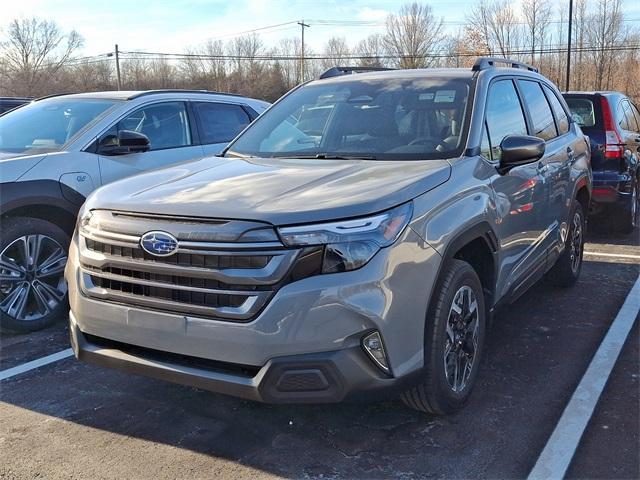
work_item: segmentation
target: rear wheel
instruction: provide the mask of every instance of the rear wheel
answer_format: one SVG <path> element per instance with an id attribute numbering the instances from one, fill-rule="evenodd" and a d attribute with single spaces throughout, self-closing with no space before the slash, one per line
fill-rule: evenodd
<path id="1" fill-rule="evenodd" d="M 0 243 L 0 329 L 4 332 L 16 332 L 21 333 L 34 331 L 50 325 L 67 310 L 67 288 L 64 278 L 64 271 L 70 239 L 68 235 L 56 225 L 44 220 L 32 218 L 11 218 L 3 222 Z"/>
<path id="2" fill-rule="evenodd" d="M 582 265 L 584 245 L 585 221 L 583 210 L 581 204 L 576 200 L 574 200 L 570 224 L 565 243 L 565 249 L 561 256 L 557 259 L 556 263 L 551 269 L 548 274 L 549 279 L 559 286 L 564 287 L 572 286 L 578 279 L 581 271 Z"/>
<path id="3" fill-rule="evenodd" d="M 449 414 L 461 409 L 469 397 L 475 385 L 483 347 L 486 324 L 485 308 L 483 290 L 479 279 L 474 269 L 466 262 L 455 259 L 448 262 L 436 286 L 433 297 L 435 303 L 428 313 L 425 337 L 425 374 L 421 383 L 402 394 L 403 401 L 412 408 L 429 413 L 438 414 Z"/>
<path id="4" fill-rule="evenodd" d="M 638 192 L 640 186 L 639 186 L 637 182 L 633 189 L 631 198 L 629 204 L 625 206 L 619 217 L 618 226 L 620 231 L 627 234 L 632 233 L 639 223 L 640 209 L 640 196 Z"/>

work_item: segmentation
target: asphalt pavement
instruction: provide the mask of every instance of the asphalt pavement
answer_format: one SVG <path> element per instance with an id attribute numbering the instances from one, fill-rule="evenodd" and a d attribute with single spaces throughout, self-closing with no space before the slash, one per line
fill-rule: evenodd
<path id="1" fill-rule="evenodd" d="M 640 273 L 640 249 L 637 235 L 623 237 L 597 232 L 590 237 L 582 275 L 577 286 L 561 291 L 543 281 L 498 315 L 488 335 L 478 386 L 465 410 L 453 416 L 435 417 L 412 411 L 396 400 L 382 403 L 309 406 L 265 405 L 79 363 L 72 357 L 0 381 L 0 478 L 363 478 L 527 478 L 598 347 Z M 639 478 L 640 370 L 637 320 L 578 448 L 568 473 L 569 478 Z M 0 372 L 70 347 L 64 322 L 32 335 L 3 336 L 0 343 Z"/>

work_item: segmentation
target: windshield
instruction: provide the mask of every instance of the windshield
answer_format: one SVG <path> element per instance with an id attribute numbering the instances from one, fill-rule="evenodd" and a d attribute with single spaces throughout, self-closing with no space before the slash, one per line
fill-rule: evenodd
<path id="1" fill-rule="evenodd" d="M 23 153 L 32 154 L 58 151 L 76 134 L 88 124 L 102 115 L 120 101 L 109 99 L 74 99 L 57 98 L 46 100 L 38 101 L 0 116 L 0 151 L 15 153 Z"/>
<path id="2" fill-rule="evenodd" d="M 470 81 L 428 77 L 345 81 L 312 83 L 289 94 L 264 114 L 231 145 L 227 155 L 270 157 L 351 158 L 394 160 L 448 158 L 460 155 L 465 143 L 464 125 Z"/>

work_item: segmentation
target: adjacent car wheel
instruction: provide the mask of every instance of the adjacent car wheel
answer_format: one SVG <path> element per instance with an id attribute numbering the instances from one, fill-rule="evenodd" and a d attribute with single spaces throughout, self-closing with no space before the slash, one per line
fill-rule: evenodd
<path id="1" fill-rule="evenodd" d="M 557 285 L 563 287 L 568 287 L 573 285 L 578 279 L 581 271 L 582 265 L 585 236 L 585 219 L 583 209 L 580 203 L 574 200 L 571 217 L 563 254 L 557 259 L 556 263 L 548 273 L 548 277 Z"/>
<path id="2" fill-rule="evenodd" d="M 67 288 L 64 278 L 64 271 L 70 239 L 67 233 L 57 226 L 47 221 L 33 218 L 11 218 L 2 222 L 2 232 L 0 240 L 0 329 L 4 332 L 14 332 L 21 333 L 34 331 L 50 325 L 67 310 Z"/>
<path id="3" fill-rule="evenodd" d="M 639 223 L 640 211 L 640 196 L 638 191 L 640 187 L 637 182 L 633 189 L 631 198 L 629 203 L 620 214 L 618 225 L 618 229 L 623 233 L 632 233 Z"/>
<path id="4" fill-rule="evenodd" d="M 450 414 L 462 408 L 472 392 L 477 376 L 483 348 L 486 325 L 486 313 L 482 285 L 474 269 L 466 262 L 454 258 L 446 264 L 432 296 L 434 301 L 427 316 L 425 339 L 425 374 L 421 383 L 402 394 L 403 401 L 412 408 L 432 414 Z"/>

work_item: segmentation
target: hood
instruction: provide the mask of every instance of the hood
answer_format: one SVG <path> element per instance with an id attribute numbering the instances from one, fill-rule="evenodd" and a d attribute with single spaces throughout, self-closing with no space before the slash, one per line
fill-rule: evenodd
<path id="1" fill-rule="evenodd" d="M 97 190 L 88 198 L 86 207 L 145 213 L 262 221 L 278 225 L 306 223 L 365 215 L 391 208 L 414 198 L 446 181 L 450 174 L 450 164 L 445 160 L 407 161 L 326 160 L 235 158 L 211 157 L 141 174 L 118 181 Z"/>
<path id="2" fill-rule="evenodd" d="M 0 151 L 0 182 L 12 182 L 17 180 L 28 171 L 41 161 L 46 155 L 41 154 L 37 155 L 30 155 L 3 152 Z"/>

